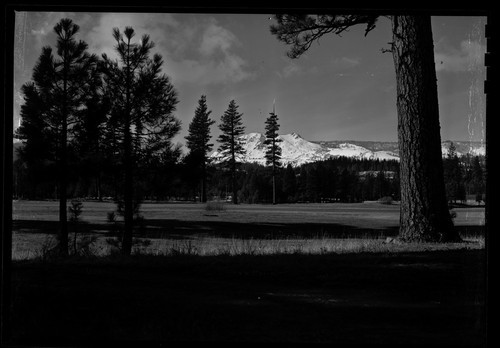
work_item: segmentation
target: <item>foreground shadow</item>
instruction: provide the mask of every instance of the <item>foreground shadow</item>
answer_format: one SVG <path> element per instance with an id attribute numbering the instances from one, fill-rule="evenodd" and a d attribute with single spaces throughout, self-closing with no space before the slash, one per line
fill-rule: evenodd
<path id="1" fill-rule="evenodd" d="M 271 239 L 290 238 L 376 238 L 395 237 L 398 233 L 398 226 L 389 226 L 385 228 L 364 228 L 348 225 L 329 223 L 262 223 L 258 222 L 248 223 L 243 223 L 216 221 L 189 221 L 170 219 L 154 219 L 146 221 L 135 229 L 135 237 L 158 239 L 177 239 L 190 238 L 194 236 L 219 237 L 248 239 L 253 238 Z M 53 221 L 15 220 L 12 225 L 13 232 L 56 234 L 59 228 L 59 222 Z M 76 229 L 78 233 L 92 233 L 105 234 L 111 236 L 115 235 L 120 229 L 121 224 L 103 223 L 89 223 L 81 222 L 77 224 L 69 224 L 70 234 Z M 472 225 L 468 226 L 455 226 L 461 236 L 470 237 L 483 237 L 485 233 L 485 226 Z"/>
<path id="2" fill-rule="evenodd" d="M 16 264 L 13 271 L 12 331 L 9 342 L 26 345 L 87 345 L 106 342 L 108 346 L 124 341 L 134 341 L 136 347 L 151 341 L 170 342 L 206 341 L 239 342 L 325 343 L 370 345 L 431 346 L 484 346 L 485 328 L 485 263 L 484 250 L 456 250 L 449 251 L 387 254 L 313 255 L 296 254 L 257 256 L 162 257 L 144 256 L 129 258 L 107 258 L 48 263 L 26 262 Z"/>

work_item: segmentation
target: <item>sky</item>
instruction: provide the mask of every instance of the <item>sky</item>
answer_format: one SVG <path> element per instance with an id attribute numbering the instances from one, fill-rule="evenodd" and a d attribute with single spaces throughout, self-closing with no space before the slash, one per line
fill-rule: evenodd
<path id="1" fill-rule="evenodd" d="M 397 141 L 396 84 L 392 54 L 381 52 L 388 47 L 392 38 L 390 19 L 380 17 L 375 28 L 365 38 L 363 26 L 354 27 L 340 36 L 332 34 L 324 36 L 297 60 L 286 57 L 288 47 L 270 33 L 269 28 L 274 22 L 271 14 L 93 13 L 75 12 L 16 12 L 14 63 L 14 127 L 18 127 L 20 106 L 23 102 L 20 87 L 31 79 L 32 69 L 44 46 L 55 46 L 56 39 L 53 28 L 61 18 L 70 18 L 81 27 L 76 39 L 86 41 L 90 52 L 115 57 L 112 29 L 117 26 L 122 32 L 128 26 L 134 27 L 137 39 L 147 33 L 155 44 L 153 52 L 161 54 L 164 60 L 162 72 L 169 76 L 178 93 L 179 101 L 175 115 L 182 123 L 182 130 L 174 139 L 175 143 L 184 144 L 188 128 L 201 95 L 206 95 L 208 107 L 216 124 L 212 126 L 213 144 L 220 133 L 217 126 L 230 101 L 234 99 L 243 117 L 246 132 L 264 132 L 265 120 L 273 109 L 273 102 L 279 118 L 280 134 L 297 133 L 309 141 L 344 140 Z M 432 21 L 442 140 L 465 141 L 484 141 L 485 133 L 484 56 L 486 45 L 484 35 L 485 17 L 460 16 L 450 17 L 432 17 Z"/>

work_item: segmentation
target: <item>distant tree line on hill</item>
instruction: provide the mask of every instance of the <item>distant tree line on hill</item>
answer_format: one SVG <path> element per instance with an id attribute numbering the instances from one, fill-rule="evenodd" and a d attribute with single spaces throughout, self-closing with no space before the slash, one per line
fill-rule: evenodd
<path id="1" fill-rule="evenodd" d="M 485 156 L 473 156 L 469 154 L 459 157 L 456 151 L 456 147 L 452 141 L 449 146 L 448 154 L 443 160 L 445 184 L 447 198 L 449 203 L 463 203 L 472 200 L 480 203 L 485 201 L 486 180 L 485 173 Z"/>
<path id="2" fill-rule="evenodd" d="M 290 165 L 276 168 L 276 203 L 310 202 L 312 203 L 372 201 L 390 197 L 394 201 L 400 200 L 399 173 L 399 162 L 391 160 L 375 160 L 339 157 L 310 163 L 295 167 Z M 142 199 L 164 201 L 172 200 L 199 201 L 204 189 L 208 200 L 222 200 L 233 201 L 232 179 L 227 166 L 220 164 L 209 164 L 204 170 L 207 179 L 200 184 L 200 172 L 198 163 L 189 156 L 171 152 L 169 156 L 164 156 L 143 163 L 139 168 L 135 184 L 137 188 L 136 195 Z M 447 157 L 443 158 L 448 201 L 458 203 L 467 200 L 484 201 L 485 185 L 485 169 L 484 156 L 465 155 L 459 158 L 455 151 L 450 151 Z M 119 164 L 112 161 L 103 161 L 100 167 L 89 166 L 86 162 L 76 161 L 71 165 L 68 198 L 119 199 L 121 192 L 120 169 Z M 14 163 L 14 194 L 17 199 L 58 199 L 57 180 L 57 167 L 49 160 L 41 161 L 34 166 L 28 164 L 19 156 Z M 272 185 L 273 167 L 251 163 L 241 163 L 238 168 L 235 177 L 239 203 L 273 203 L 273 190 Z"/>

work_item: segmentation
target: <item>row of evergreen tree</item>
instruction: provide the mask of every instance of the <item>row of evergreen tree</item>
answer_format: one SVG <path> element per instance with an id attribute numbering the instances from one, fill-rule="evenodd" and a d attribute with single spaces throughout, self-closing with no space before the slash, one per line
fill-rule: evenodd
<path id="1" fill-rule="evenodd" d="M 24 103 L 21 107 L 22 122 L 15 135 L 25 143 L 19 154 L 28 172 L 36 182 L 36 174 L 53 176 L 57 181 L 60 229 L 58 236 L 59 253 L 64 256 L 68 254 L 68 235 L 67 202 L 70 183 L 83 171 L 87 177 L 101 176 L 101 167 L 119 167 L 122 174 L 120 199 L 123 203 L 125 227 L 122 249 L 125 254 L 130 254 L 132 245 L 132 235 L 134 219 L 134 182 L 142 167 L 169 157 L 175 157 L 180 149 L 172 145 L 172 138 L 180 131 L 180 123 L 173 114 L 178 103 L 177 93 L 168 76 L 162 73 L 163 58 L 157 54 L 150 55 L 154 45 L 147 34 L 136 42 L 134 28 L 128 27 L 122 32 L 117 28 L 112 29 L 117 59 L 113 59 L 104 54 L 100 56 L 87 52 L 88 44 L 75 38 L 80 28 L 69 19 L 63 19 L 53 28 L 57 38 L 55 51 L 51 46 L 44 46 L 34 68 L 31 81 L 23 85 L 21 91 L 24 97 Z M 46 173 L 46 167 L 53 169 Z"/>
<path id="2" fill-rule="evenodd" d="M 234 176 L 238 202 L 247 203 L 344 202 L 358 202 L 389 197 L 394 200 L 399 200 L 399 163 L 395 161 L 385 161 L 339 157 L 294 167 L 290 165 L 275 168 L 275 183 L 273 191 L 273 167 L 249 163 L 239 164 Z M 136 197 L 142 199 L 164 201 L 172 200 L 201 201 L 204 193 L 207 200 L 233 201 L 232 176 L 228 167 L 222 164 L 209 164 L 203 167 L 189 155 L 165 157 L 162 161 L 153 161 L 139 168 L 140 175 L 135 179 Z M 459 158 L 452 150 L 443 160 L 445 172 L 447 195 L 450 202 L 462 202 L 469 198 L 480 202 L 484 200 L 484 157 L 467 155 Z M 68 193 L 70 198 L 81 197 L 118 200 L 121 193 L 122 177 L 119 172 L 119 166 L 103 162 L 97 171 L 86 162 L 72 163 Z M 56 179 L 57 167 L 48 163 L 34 167 L 19 157 L 14 164 L 14 193 L 18 198 L 31 199 L 59 199 Z"/>
<path id="3" fill-rule="evenodd" d="M 479 203 L 485 201 L 486 184 L 485 156 L 474 156 L 469 154 L 459 157 L 456 150 L 454 143 L 450 143 L 447 156 L 443 160 L 443 166 L 446 192 L 449 203 L 464 202 L 467 200 L 474 200 Z"/>
<path id="4" fill-rule="evenodd" d="M 55 52 L 51 46 L 45 46 L 33 70 L 32 80 L 22 86 L 24 101 L 20 114 L 22 121 L 15 135 L 24 145 L 18 149 L 19 160 L 14 164 L 15 178 L 15 194 L 19 197 L 37 198 L 56 197 L 59 201 L 59 217 L 60 223 L 59 244 L 61 255 L 67 255 L 68 233 L 67 202 L 69 198 L 95 190 L 94 196 L 112 195 L 123 213 L 125 226 L 122 251 L 130 255 L 135 212 L 144 196 L 166 196 L 177 173 L 183 173 L 182 178 L 194 178 L 201 186 L 200 200 L 206 202 L 208 153 L 212 149 L 210 127 L 214 122 L 210 118 L 205 96 L 201 97 L 186 138 L 189 152 L 179 167 L 181 148 L 172 144 L 172 139 L 180 131 L 181 123 L 174 115 L 178 101 L 177 93 L 168 76 L 162 73 L 163 59 L 159 54 L 150 54 L 155 45 L 146 34 L 136 42 L 134 28 L 128 27 L 122 32 L 117 28 L 112 29 L 117 59 L 113 59 L 104 54 L 100 56 L 87 52 L 88 44 L 75 38 L 80 28 L 69 19 L 63 19 L 53 28 L 57 38 Z M 225 168 L 230 172 L 233 203 L 238 203 L 238 164 L 236 158 L 244 152 L 240 137 L 244 132 L 242 113 L 238 112 L 238 106 L 233 99 L 220 120 L 219 150 L 224 157 Z M 274 129 L 269 128 L 271 139 L 269 159 L 275 169 L 279 164 L 279 155 L 276 143 L 278 126 L 274 122 Z M 278 120 L 275 114 L 269 122 Z"/>

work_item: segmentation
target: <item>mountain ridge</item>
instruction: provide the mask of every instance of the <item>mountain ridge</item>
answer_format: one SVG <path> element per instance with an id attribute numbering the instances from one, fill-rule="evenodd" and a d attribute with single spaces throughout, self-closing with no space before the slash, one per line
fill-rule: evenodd
<path id="1" fill-rule="evenodd" d="M 297 166 L 306 163 L 327 159 L 331 157 L 341 156 L 358 158 L 389 159 L 399 160 L 399 156 L 398 143 L 389 141 L 338 140 L 318 141 L 308 141 L 303 138 L 296 132 L 279 136 L 284 141 L 280 144 L 285 145 L 285 149 L 282 149 L 282 161 L 285 167 L 288 163 Z M 247 155 L 238 158 L 238 161 L 248 163 L 255 162 L 265 165 L 265 145 L 263 144 L 265 137 L 262 133 L 248 133 L 242 136 L 246 142 L 245 148 L 247 151 Z M 485 146 L 482 142 L 459 141 L 454 141 L 446 140 L 442 142 L 442 148 L 443 156 L 447 155 L 450 143 L 453 142 L 456 147 L 459 157 L 467 154 L 485 156 Z M 216 163 L 220 162 L 223 158 L 219 152 L 215 151 L 209 156 Z M 17 160 L 16 150 L 22 146 L 23 142 L 15 142 L 13 148 L 13 160 Z"/>
<path id="2" fill-rule="evenodd" d="M 297 133 L 294 132 L 289 134 L 279 135 L 281 141 L 279 145 L 282 149 L 282 155 L 281 160 L 284 166 L 290 164 L 293 166 L 299 166 L 303 164 L 321 160 L 325 160 L 334 157 L 347 157 L 361 159 L 399 160 L 398 142 L 375 141 L 338 140 L 320 141 L 309 141 L 303 138 Z M 239 138 L 243 140 L 243 146 L 246 152 L 244 156 L 238 156 L 236 160 L 246 163 L 257 163 L 265 165 L 265 147 L 264 143 L 265 137 L 262 133 L 246 133 Z M 472 155 L 485 155 L 485 146 L 480 142 L 458 141 L 453 141 L 456 147 L 458 156 L 462 156 L 469 152 Z M 225 158 L 225 155 L 215 150 L 209 157 L 216 163 L 222 162 Z M 443 156 L 447 155 L 449 146 L 452 141 L 446 140 L 441 142 Z"/>

